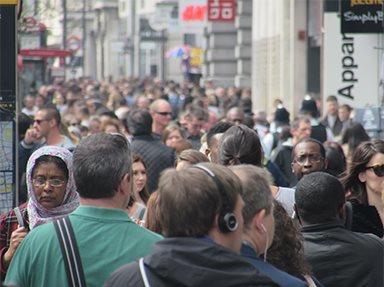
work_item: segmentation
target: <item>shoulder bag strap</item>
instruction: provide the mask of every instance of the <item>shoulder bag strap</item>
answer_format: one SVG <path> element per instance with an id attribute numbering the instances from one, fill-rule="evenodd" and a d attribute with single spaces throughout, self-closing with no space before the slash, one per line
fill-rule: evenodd
<path id="1" fill-rule="evenodd" d="M 150 287 L 150 286 L 147 274 L 145 270 L 144 262 L 144 258 L 140 258 L 139 263 L 140 272 L 142 277 L 143 282 L 145 287 Z"/>
<path id="2" fill-rule="evenodd" d="M 82 264 L 76 240 L 71 223 L 68 216 L 53 222 L 60 245 L 61 250 L 64 262 L 68 280 L 69 287 L 86 287 L 85 278 Z"/>

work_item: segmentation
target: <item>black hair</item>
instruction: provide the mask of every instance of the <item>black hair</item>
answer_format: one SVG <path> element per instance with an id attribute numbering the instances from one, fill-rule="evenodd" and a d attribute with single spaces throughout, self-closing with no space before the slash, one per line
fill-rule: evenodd
<path id="1" fill-rule="evenodd" d="M 298 215 L 302 220 L 309 224 L 324 223 L 333 220 L 337 218 L 338 210 L 342 207 L 345 202 L 345 195 L 342 183 L 335 177 L 324 172 L 313 172 L 303 177 L 297 184 L 295 195 L 295 199 Z"/>
<path id="2" fill-rule="evenodd" d="M 349 153 L 352 154 L 359 144 L 366 141 L 369 141 L 370 139 L 369 135 L 366 132 L 363 126 L 359 123 L 351 123 L 349 127 L 345 129 L 342 135 L 341 143 L 344 144 L 348 144 L 349 149 Z"/>
<path id="3" fill-rule="evenodd" d="M 212 142 L 211 141 L 213 137 L 217 134 L 223 133 L 233 126 L 233 123 L 221 121 L 211 127 L 209 131 L 207 133 L 207 143 L 208 147 L 210 147 Z"/>
<path id="4" fill-rule="evenodd" d="M 295 144 L 292 150 L 292 160 L 295 156 L 295 152 L 297 145 L 301 144 L 302 143 L 314 143 L 318 145 L 319 146 L 319 150 L 321 155 L 325 160 L 326 156 L 326 152 L 323 144 L 319 141 L 315 139 L 311 138 L 306 138 L 301 140 Z"/>
<path id="5" fill-rule="evenodd" d="M 244 125 L 240 124 L 240 125 L 229 128 L 222 136 L 220 140 L 219 149 L 219 159 L 221 164 L 226 165 L 249 164 L 258 166 L 262 166 L 263 156 L 263 152 L 260 140 L 258 135 L 256 131 Z"/>
<path id="6" fill-rule="evenodd" d="M 54 163 L 58 168 L 64 172 L 66 179 L 70 178 L 69 177 L 69 173 L 68 168 L 65 162 L 60 158 L 56 156 L 48 155 L 44 155 L 36 159 L 35 164 L 32 169 L 31 175 L 33 177 L 37 169 L 41 164 L 50 163 Z"/>
<path id="7" fill-rule="evenodd" d="M 140 109 L 134 109 L 136 110 L 131 110 L 128 114 L 126 119 L 126 123 L 130 134 L 135 135 L 133 136 L 146 135 L 150 135 L 152 131 L 152 124 L 153 120 L 148 110 Z"/>
<path id="8" fill-rule="evenodd" d="M 345 171 L 346 167 L 346 160 L 345 156 L 341 147 L 337 148 L 336 146 L 331 145 L 327 145 L 325 146 L 326 154 L 326 158 L 328 161 L 327 169 L 326 171 L 330 174 L 336 177 L 338 177 Z"/>

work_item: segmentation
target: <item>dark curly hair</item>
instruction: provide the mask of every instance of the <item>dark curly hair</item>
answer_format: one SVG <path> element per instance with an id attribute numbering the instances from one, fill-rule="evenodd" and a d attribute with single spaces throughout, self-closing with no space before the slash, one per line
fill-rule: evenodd
<path id="1" fill-rule="evenodd" d="M 284 271 L 295 277 L 301 278 L 305 275 L 311 275 L 311 271 L 308 263 L 305 261 L 303 249 L 303 240 L 299 231 L 281 204 L 275 200 L 274 203 L 274 210 L 273 212 L 275 220 L 275 233 L 272 245 L 268 250 L 268 254 L 267 261 L 275 267 Z"/>

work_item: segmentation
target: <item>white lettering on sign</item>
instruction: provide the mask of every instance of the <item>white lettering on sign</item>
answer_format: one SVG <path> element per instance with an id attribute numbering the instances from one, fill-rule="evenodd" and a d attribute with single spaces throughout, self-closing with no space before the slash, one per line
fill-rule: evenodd
<path id="1" fill-rule="evenodd" d="M 344 20 L 348 22 L 360 22 L 363 24 L 365 24 L 367 22 L 373 22 L 377 24 L 383 21 L 383 12 L 381 11 L 376 11 L 376 14 L 370 14 L 372 13 L 368 11 L 367 14 L 356 15 L 355 13 L 351 11 L 348 11 L 344 13 Z"/>

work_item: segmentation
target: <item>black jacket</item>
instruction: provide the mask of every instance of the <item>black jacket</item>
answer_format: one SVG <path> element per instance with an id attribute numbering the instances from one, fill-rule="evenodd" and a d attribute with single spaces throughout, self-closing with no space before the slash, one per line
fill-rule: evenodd
<path id="1" fill-rule="evenodd" d="M 336 118 L 335 123 L 333 127 L 329 126 L 328 120 L 328 116 L 329 115 L 325 116 L 321 122 L 321 124 L 328 128 L 332 131 L 333 135 L 336 136 L 340 135 L 343 129 L 343 124 L 337 115 Z"/>
<path id="2" fill-rule="evenodd" d="M 253 286 L 278 286 L 270 279 L 262 274 L 249 263 L 239 255 L 207 239 L 189 238 L 167 238 L 155 244 L 153 253 L 144 258 L 145 269 L 149 282 L 150 286 L 155 287 L 192 286 L 227 287 L 242 286 L 240 287 Z M 136 287 L 144 286 L 138 263 L 136 262 L 124 266 L 112 274 L 106 283 L 105 287 L 135 286 Z"/>
<path id="3" fill-rule="evenodd" d="M 379 237 L 383 239 L 384 233 L 383 225 L 379 214 L 375 206 L 372 206 L 358 203 L 356 200 L 351 200 L 353 213 L 352 220 L 352 231 L 364 233 L 371 233 Z"/>
<path id="4" fill-rule="evenodd" d="M 384 274 L 384 242 L 374 235 L 358 233 L 347 230 L 340 221 L 335 221 L 324 224 L 311 225 L 302 228 L 302 232 L 304 239 L 304 249 L 305 257 L 312 268 L 313 274 L 324 286 L 331 287 L 351 287 L 376 287 L 383 286 L 384 282 L 383 278 Z"/>
<path id="5" fill-rule="evenodd" d="M 272 161 L 275 165 L 279 166 L 278 167 L 284 175 L 286 180 L 288 181 L 290 187 L 294 187 L 297 183 L 297 179 L 296 175 L 292 172 L 292 165 L 291 167 L 292 159 L 292 152 L 293 148 L 292 144 L 288 141 L 277 147 L 272 156 Z"/>
<path id="6" fill-rule="evenodd" d="M 154 192 L 156 190 L 161 172 L 166 169 L 174 166 L 175 160 L 175 154 L 174 150 L 165 145 L 160 141 L 151 135 L 143 135 L 139 136 L 134 136 L 132 142 L 132 152 L 142 157 L 147 167 L 148 179 L 148 187 L 150 192 Z"/>

